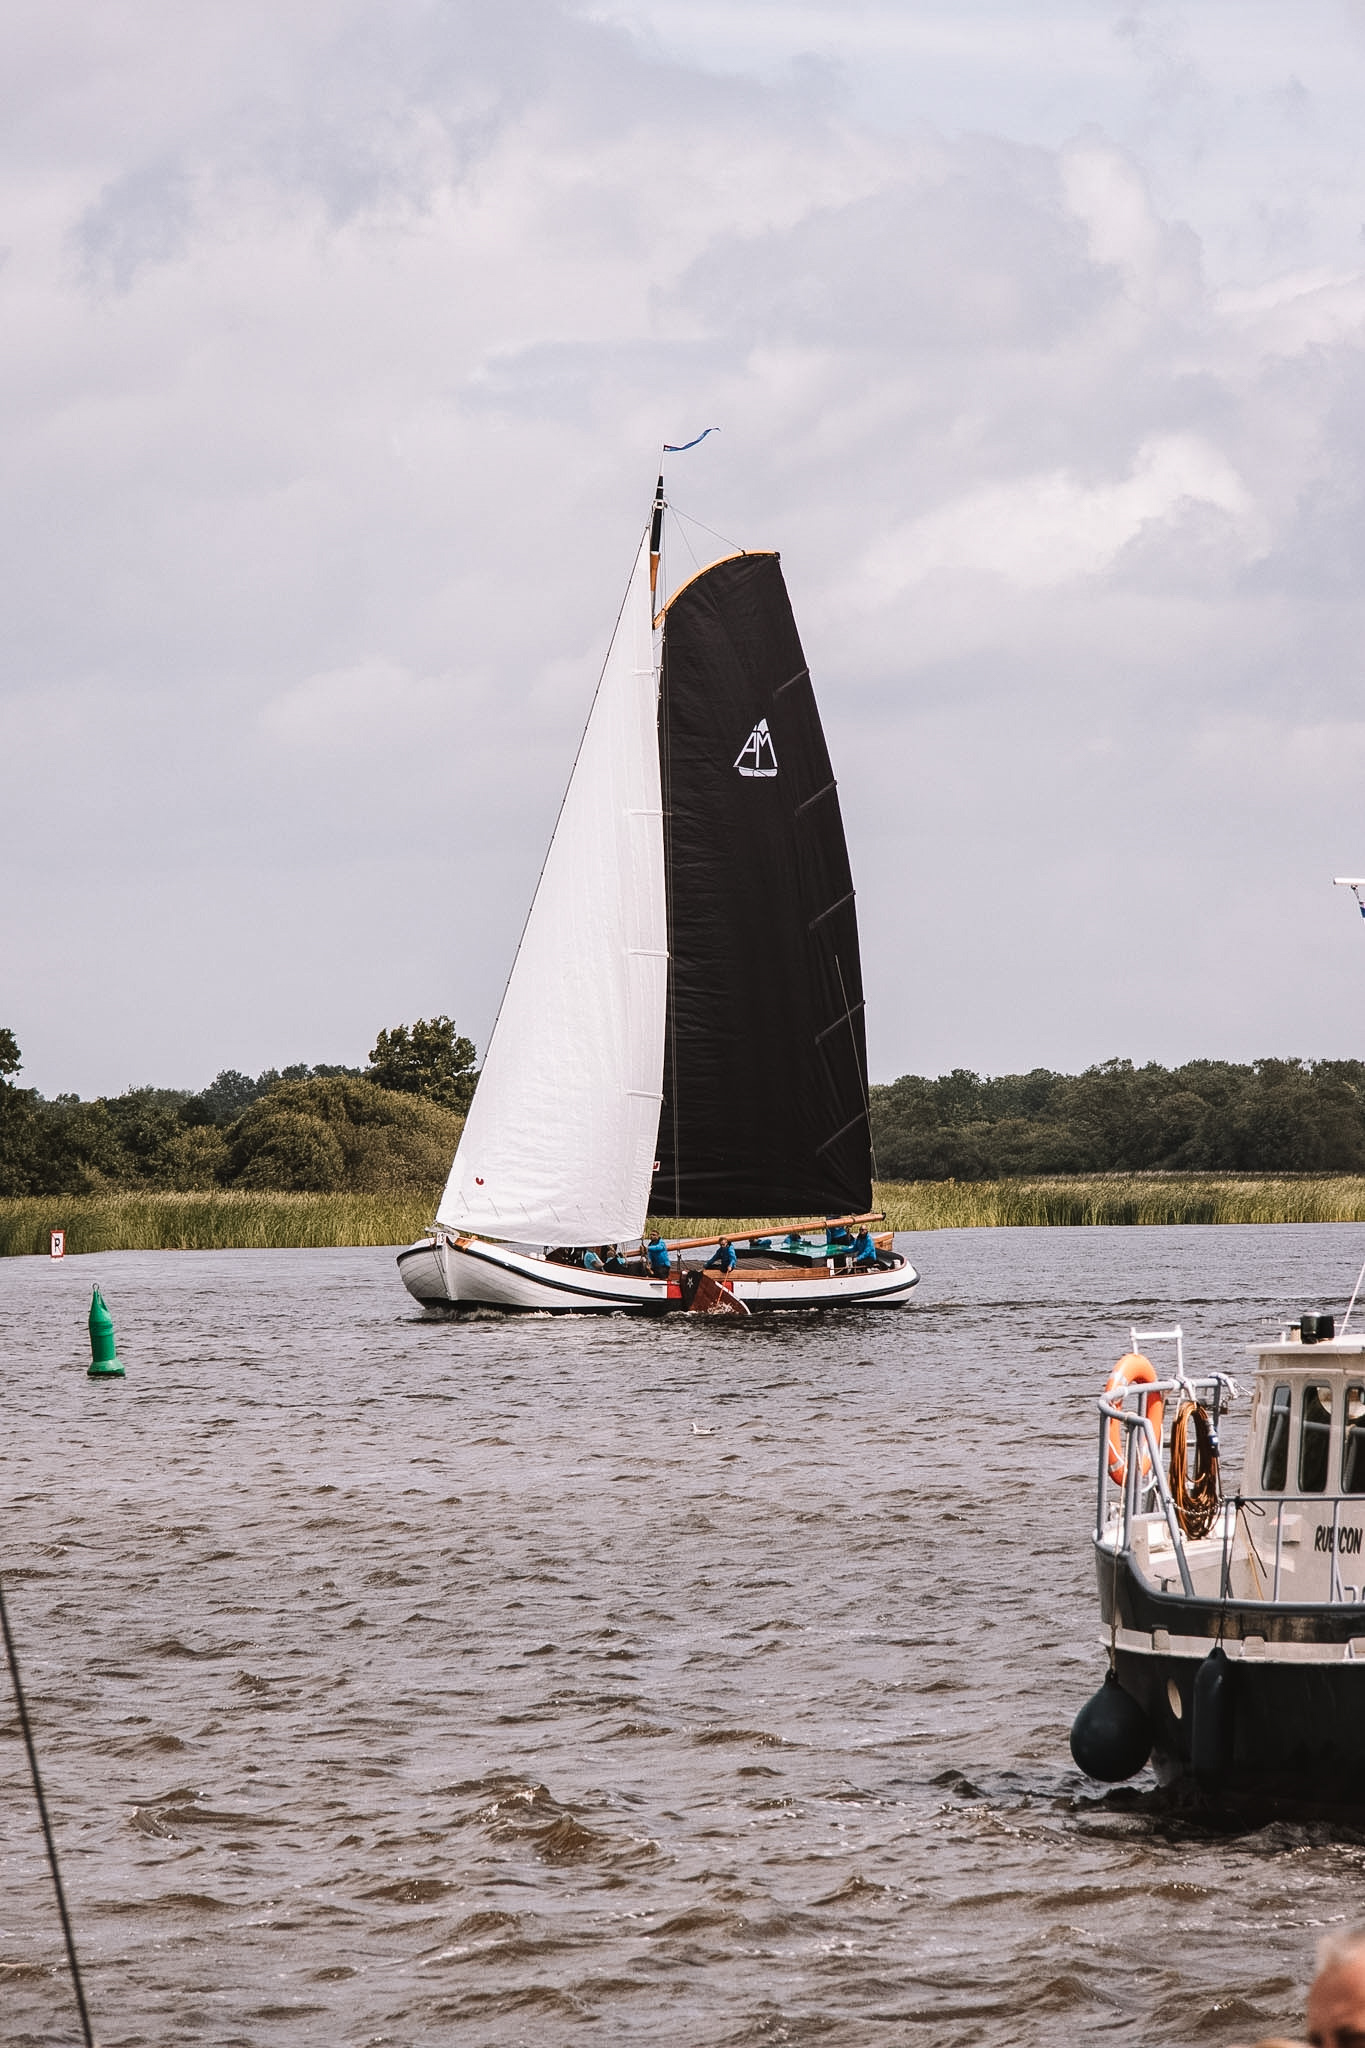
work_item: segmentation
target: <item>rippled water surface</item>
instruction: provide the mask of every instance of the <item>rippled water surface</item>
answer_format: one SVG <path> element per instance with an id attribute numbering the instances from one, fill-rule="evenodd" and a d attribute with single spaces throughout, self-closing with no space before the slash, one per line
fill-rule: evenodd
<path id="1" fill-rule="evenodd" d="M 1265 1314 L 1342 1302 L 1362 1251 L 1354 1227 L 939 1232 L 908 1241 L 925 1281 L 912 1309 L 786 1321 L 424 1321 L 413 1315 L 385 1251 L 166 1254 L 0 1262 L 0 1354 L 4 1369 L 0 1553 L 100 2041 L 119 2044 L 564 2043 L 597 2037 L 646 2045 L 1249 2041 L 1295 2020 L 1313 1942 L 1324 1925 L 1365 1917 L 1365 1848 L 1320 1826 L 1214 1838 L 1095 1794 L 1070 1766 L 1066 1729 L 1103 1671 L 1088 1546 L 1097 1388 L 1132 1322 L 1182 1315 L 1195 1364 L 1234 1368 Z M 43 2044 L 77 2038 L 22 1754 L 9 1704 L 0 1707 L 0 2039 Z M 104 1286 L 130 1376 L 124 1384 L 89 1383 L 84 1321 L 92 1279 Z"/>

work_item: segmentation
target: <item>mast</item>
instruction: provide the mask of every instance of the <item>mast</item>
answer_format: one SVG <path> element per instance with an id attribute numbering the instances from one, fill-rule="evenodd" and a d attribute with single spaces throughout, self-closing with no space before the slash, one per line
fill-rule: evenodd
<path id="1" fill-rule="evenodd" d="M 661 469 L 657 479 L 656 490 L 652 511 L 649 542 L 649 587 L 652 622 L 656 615 L 658 574 L 662 549 L 662 524 L 665 507 L 664 492 L 664 477 Z"/>

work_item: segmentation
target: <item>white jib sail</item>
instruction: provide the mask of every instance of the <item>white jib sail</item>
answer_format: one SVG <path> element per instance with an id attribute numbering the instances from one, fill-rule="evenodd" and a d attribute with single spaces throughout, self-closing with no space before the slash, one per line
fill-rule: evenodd
<path id="1" fill-rule="evenodd" d="M 642 545 L 438 1215 L 446 1228 L 539 1244 L 594 1245 L 638 1238 L 648 1207 L 661 1099 L 667 977 L 667 943 L 655 672 L 646 545 Z"/>

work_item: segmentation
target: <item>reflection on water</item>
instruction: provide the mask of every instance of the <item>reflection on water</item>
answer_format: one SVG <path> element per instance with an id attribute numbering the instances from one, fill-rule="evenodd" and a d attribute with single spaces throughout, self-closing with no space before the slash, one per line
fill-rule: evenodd
<path id="1" fill-rule="evenodd" d="M 1184 1319 L 1190 1365 L 1237 1369 L 1264 1316 L 1341 1304 L 1360 1260 L 1360 1231 L 1322 1227 L 937 1233 L 909 1242 L 925 1282 L 912 1309 L 787 1322 L 417 1321 L 383 1251 L 137 1255 L 0 1262 L 0 1348 L 6 1388 L 1 1552 L 99 2035 L 108 2044 L 569 2043 L 595 2021 L 604 2037 L 687 2048 L 746 2043 L 1225 2043 L 1289 2024 L 1322 1926 L 1365 1917 L 1365 1852 L 1355 1838 L 1284 1826 L 1220 1839 L 1161 1823 L 1124 1795 L 1100 1802 L 1069 1764 L 1067 1726 L 1103 1671 L 1087 1539 L 1095 1466 L 1095 1394 L 1133 1323 Z M 6 1825 L 0 1852 L 0 2007 L 10 2044 L 74 2039 L 56 1924 L 11 1715 L 0 1721 Z M 127 1383 L 89 1383 L 84 1317 L 97 1278 L 114 1314 Z"/>

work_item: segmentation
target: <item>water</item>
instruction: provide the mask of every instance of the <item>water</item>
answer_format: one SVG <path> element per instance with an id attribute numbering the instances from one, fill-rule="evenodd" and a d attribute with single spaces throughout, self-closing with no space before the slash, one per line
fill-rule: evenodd
<path id="1" fill-rule="evenodd" d="M 805 1321 L 427 1323 L 412 1316 L 385 1251 L 142 1254 L 0 1262 L 0 1353 L 5 1379 L 0 1548 L 97 2028 L 105 2048 L 150 2044 L 561 2044 L 596 2037 L 679 2048 L 791 2043 L 1232 2043 L 1292 2024 L 1321 1929 L 1365 1917 L 1365 1847 L 1320 1825 L 1213 1838 L 1094 1795 L 1069 1764 L 1067 1726 L 1103 1671 L 1087 1535 L 1095 1463 L 1093 1398 L 1132 1322 L 1184 1318 L 1192 1364 L 1234 1368 L 1265 1314 L 1344 1302 L 1363 1247 L 1355 1227 L 940 1232 L 909 1241 L 926 1279 L 912 1309 Z M 72 2042 L 77 2033 L 14 1721 L 0 1718 L 0 2039 L 13 2044 Z M 89 1383 L 83 1318 L 97 1278 L 113 1310 L 127 1383 Z"/>

